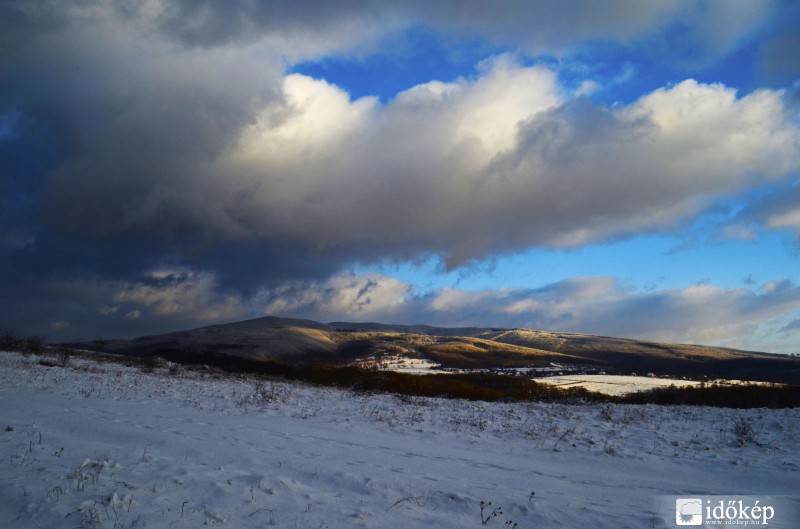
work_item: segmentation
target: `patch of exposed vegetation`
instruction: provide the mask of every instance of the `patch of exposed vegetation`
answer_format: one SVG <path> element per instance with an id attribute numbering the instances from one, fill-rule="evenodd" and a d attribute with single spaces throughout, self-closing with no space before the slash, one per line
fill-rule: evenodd
<path id="1" fill-rule="evenodd" d="M 631 394 L 618 398 L 618 402 L 637 404 L 686 405 L 738 408 L 742 409 L 755 408 L 781 408 L 800 407 L 800 386 L 789 384 L 746 384 L 740 385 L 704 384 L 699 386 L 678 388 L 673 386 L 662 388 L 656 388 L 650 391 Z"/>

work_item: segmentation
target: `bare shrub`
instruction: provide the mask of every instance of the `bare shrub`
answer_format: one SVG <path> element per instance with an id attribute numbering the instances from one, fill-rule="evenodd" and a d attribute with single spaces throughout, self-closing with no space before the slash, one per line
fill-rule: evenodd
<path id="1" fill-rule="evenodd" d="M 56 358 L 57 366 L 64 368 L 68 367 L 70 363 L 72 355 L 72 351 L 66 348 L 61 347 L 57 350 L 56 354 Z"/>
<path id="2" fill-rule="evenodd" d="M 67 476 L 67 479 L 74 482 L 78 491 L 83 491 L 86 482 L 90 482 L 96 490 L 99 486 L 99 481 L 102 470 L 111 466 L 112 462 L 108 457 L 100 460 L 95 461 L 87 458 L 82 464 Z"/>
<path id="3" fill-rule="evenodd" d="M 480 516 L 482 525 L 487 525 L 489 521 L 498 516 L 502 515 L 502 507 L 496 507 L 491 510 L 492 502 L 488 502 L 480 501 Z"/>
<path id="4" fill-rule="evenodd" d="M 157 356 L 153 355 L 148 355 L 141 358 L 141 371 L 148 373 L 152 373 L 158 368 L 160 364 L 160 360 Z"/>
<path id="5" fill-rule="evenodd" d="M 250 393 L 237 400 L 237 404 L 241 406 L 254 405 L 263 407 L 273 403 L 284 403 L 287 399 L 285 392 L 285 388 L 282 388 L 274 383 L 266 381 L 262 379 L 249 380 Z"/>
<path id="6" fill-rule="evenodd" d="M 42 336 L 31 336 L 19 342 L 19 347 L 22 352 L 26 354 L 39 354 L 44 351 L 46 338 Z"/>
<path id="7" fill-rule="evenodd" d="M 19 340 L 16 336 L 14 329 L 7 329 L 0 332 L 0 350 L 8 350 L 6 351 L 16 350 L 19 346 Z"/>
<path id="8" fill-rule="evenodd" d="M 252 385 L 253 393 L 256 403 L 264 405 L 272 403 L 281 400 L 280 396 L 274 383 L 268 383 L 263 380 L 253 380 Z"/>
<path id="9" fill-rule="evenodd" d="M 757 441 L 757 433 L 751 420 L 744 416 L 739 416 L 734 419 L 732 425 L 732 432 L 737 444 L 742 447 L 746 446 Z"/>

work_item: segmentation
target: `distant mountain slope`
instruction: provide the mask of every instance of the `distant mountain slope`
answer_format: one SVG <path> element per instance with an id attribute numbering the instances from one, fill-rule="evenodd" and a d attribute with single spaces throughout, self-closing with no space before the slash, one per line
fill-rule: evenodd
<path id="1" fill-rule="evenodd" d="M 708 359 L 730 359 L 743 356 L 752 357 L 774 357 L 775 355 L 716 347 L 680 344 L 669 344 L 639 340 L 570 333 L 559 333 L 521 329 L 503 331 L 492 335 L 492 339 L 499 342 L 545 349 L 553 351 L 568 352 L 597 359 L 609 360 L 617 358 L 621 355 L 645 355 L 656 358 Z"/>
<path id="2" fill-rule="evenodd" d="M 476 337 L 496 332 L 505 331 L 507 329 L 491 328 L 465 327 L 438 327 L 427 325 L 415 325 L 387 324 L 371 322 L 332 322 L 327 325 L 337 330 L 345 332 L 381 332 L 394 333 L 417 334 L 431 336 L 461 336 Z"/>
<path id="3" fill-rule="evenodd" d="M 331 340 L 332 327 L 309 320 L 264 317 L 234 323 L 214 325 L 195 329 L 142 337 L 132 340 L 111 342 L 105 345 L 104 350 L 113 353 L 145 355 L 168 351 L 178 351 L 201 354 L 223 354 L 257 360 L 272 360 L 289 361 L 313 359 L 334 356 L 338 345 Z"/>
<path id="4" fill-rule="evenodd" d="M 721 378 L 800 383 L 800 360 L 791 357 L 697 345 L 667 344 L 637 340 L 525 329 L 470 328 L 452 328 L 417 325 L 336 322 L 325 324 L 310 320 L 264 317 L 244 321 L 102 344 L 106 352 L 134 355 L 196 355 L 200 361 L 203 355 L 228 356 L 264 361 L 268 360 L 298 364 L 326 363 L 341 364 L 387 357 L 416 358 L 436 362 L 444 367 L 476 369 L 538 367 L 555 365 L 600 369 L 612 373 L 656 373 L 662 375 Z M 88 348 L 99 347 L 98 343 L 82 344 Z"/>
<path id="5" fill-rule="evenodd" d="M 597 363 L 607 365 L 612 370 L 618 372 L 627 371 L 643 373 L 652 372 L 683 376 L 739 379 L 790 382 L 800 382 L 800 360 L 783 355 L 738 350 L 727 348 L 685 344 L 671 344 L 637 340 L 568 333 L 557 333 L 519 329 L 502 332 L 492 335 L 492 339 L 499 342 L 539 348 L 578 356 Z"/>
<path id="6" fill-rule="evenodd" d="M 374 323 L 351 323 L 333 322 L 328 325 L 339 330 L 363 331 L 414 332 L 432 337 L 454 337 L 445 346 L 442 342 L 421 349 L 431 359 L 450 367 L 515 367 L 545 365 L 550 362 L 566 365 L 594 366 L 613 373 L 666 374 L 674 376 L 701 377 L 800 383 L 800 360 L 788 356 L 718 347 L 686 344 L 674 344 L 572 333 L 549 332 L 528 329 L 464 328 L 435 327 L 423 325 L 390 325 Z M 518 346 L 518 349 L 503 348 L 502 345 Z M 476 340 L 481 340 L 484 346 L 476 347 Z"/>

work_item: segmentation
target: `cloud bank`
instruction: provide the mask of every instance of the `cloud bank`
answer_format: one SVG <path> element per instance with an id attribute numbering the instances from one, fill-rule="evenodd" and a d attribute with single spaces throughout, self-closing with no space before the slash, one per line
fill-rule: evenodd
<path id="1" fill-rule="evenodd" d="M 149 1 L 132 6 L 102 1 L 11 1 L 0 3 L 0 173 L 0 284 L 8 294 L 0 306 L 21 328 L 90 334 L 94 317 L 104 316 L 102 332 L 127 335 L 265 313 L 370 315 L 374 318 L 461 323 L 478 317 L 547 327 L 567 321 L 573 331 L 617 333 L 610 315 L 596 321 L 575 305 L 589 292 L 613 306 L 631 334 L 646 333 L 624 305 L 631 295 L 611 279 L 575 279 L 547 287 L 569 297 L 569 307 L 540 309 L 546 291 L 420 292 L 394 278 L 346 275 L 353 265 L 406 262 L 435 255 L 449 270 L 533 247 L 567 249 L 669 230 L 686 223 L 725 197 L 737 196 L 756 186 L 785 186 L 800 169 L 800 130 L 791 94 L 776 88 L 738 94 L 734 88 L 684 77 L 626 103 L 604 104 L 585 96 L 604 87 L 589 78 L 576 90 L 562 82 L 558 62 L 531 60 L 537 53 L 566 58 L 592 43 L 613 44 L 693 69 L 720 60 L 753 40 L 782 12 L 783 3 L 677 2 L 508 2 L 504 9 L 489 8 L 484 2 L 323 2 L 276 6 L 269 2 Z M 322 80 L 288 72 L 293 63 L 322 57 L 368 55 L 388 38 L 415 26 L 456 38 L 480 38 L 509 50 L 485 59 L 468 75 L 411 86 L 387 101 L 369 97 L 354 99 L 342 88 Z M 800 231 L 796 202 L 786 199 L 761 208 L 758 222 L 770 229 Z M 713 295 L 735 307 L 775 296 L 724 290 Z M 675 291 L 655 300 L 639 292 L 631 303 L 675 304 L 687 293 Z M 711 320 L 708 340 L 740 335 Z M 780 39 L 763 52 L 776 62 L 787 46 Z M 735 316 L 746 322 L 774 314 L 742 309 Z M 469 300 L 477 296 L 498 309 L 482 313 Z M 671 331 L 651 328 L 650 337 L 672 336 Z M 702 333 L 684 326 L 692 340 Z"/>
<path id="2" fill-rule="evenodd" d="M 550 70 L 540 67 L 523 67 L 500 57 L 473 78 L 451 83 L 434 82 L 411 88 L 383 107 L 373 99 L 352 100 L 336 86 L 295 74 L 283 79 L 280 97 L 258 109 L 227 145 L 193 139 L 184 151 L 162 137 L 143 141 L 159 141 L 151 157 L 135 158 L 130 140 L 98 142 L 88 153 L 55 171 L 47 181 L 48 211 L 66 230 L 103 237 L 131 234 L 169 242 L 187 233 L 210 245 L 229 239 L 269 244 L 282 242 L 309 252 L 346 253 L 356 259 L 383 256 L 409 257 L 409 252 L 441 254 L 452 268 L 490 255 L 535 246 L 569 248 L 649 231 L 667 230 L 698 213 L 720 196 L 737 194 L 747 187 L 776 181 L 800 167 L 800 131 L 788 117 L 781 93 L 763 90 L 738 99 L 733 89 L 688 80 L 647 95 L 630 105 L 605 108 L 563 93 Z M 109 167 L 93 166 L 102 157 Z"/>

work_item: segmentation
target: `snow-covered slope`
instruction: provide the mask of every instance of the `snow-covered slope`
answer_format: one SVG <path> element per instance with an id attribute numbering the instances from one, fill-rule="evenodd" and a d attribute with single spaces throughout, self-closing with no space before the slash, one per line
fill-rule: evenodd
<path id="1" fill-rule="evenodd" d="M 67 368 L 41 366 L 39 357 L 1 353 L 0 368 L 0 527 L 196 528 L 205 525 L 236 528 L 435 528 L 660 527 L 664 521 L 654 512 L 658 495 L 719 494 L 797 495 L 800 490 L 800 410 L 732 410 L 682 407 L 530 404 L 494 404 L 364 394 L 275 381 L 257 382 L 162 367 L 150 374 L 131 367 L 72 359 Z M 736 437 L 733 424 L 751 424 L 751 438 Z M 503 513 L 490 517 L 497 507 Z"/>

